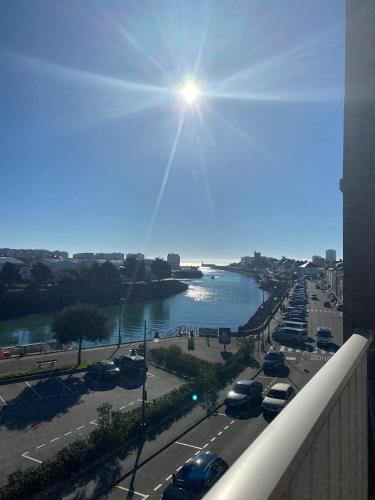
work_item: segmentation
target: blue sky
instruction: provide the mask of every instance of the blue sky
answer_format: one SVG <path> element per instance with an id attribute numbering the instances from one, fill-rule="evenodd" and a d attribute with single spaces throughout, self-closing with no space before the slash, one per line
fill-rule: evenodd
<path id="1" fill-rule="evenodd" d="M 342 169 L 344 71 L 344 0 L 305 0 L 135 1 L 114 0 L 77 2 L 73 0 L 8 0 L 0 4 L 0 107 L 1 196 L 0 247 L 45 248 L 75 251 L 144 251 L 149 256 L 165 256 L 169 252 L 178 252 L 184 261 L 236 259 L 257 249 L 266 255 L 305 258 L 334 247 L 342 256 L 342 197 L 338 187 Z M 187 80 L 194 80 L 201 93 L 195 103 L 189 107 L 179 90 Z"/>

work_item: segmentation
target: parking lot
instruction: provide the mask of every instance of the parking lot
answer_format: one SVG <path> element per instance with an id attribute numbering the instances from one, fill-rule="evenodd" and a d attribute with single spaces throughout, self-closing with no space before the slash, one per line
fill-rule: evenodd
<path id="1" fill-rule="evenodd" d="M 82 372 L 72 375 L 68 375 L 8 384 L 0 386 L 0 437 L 2 444 L 2 468 L 0 474 L 0 480 L 16 468 L 42 462 L 73 440 L 90 432 L 97 426 L 97 407 L 104 403 L 110 403 L 115 410 L 128 411 L 141 403 L 142 381 L 132 382 L 120 377 L 116 383 L 111 385 L 100 385 Z M 180 386 L 184 382 L 172 375 L 151 366 L 145 382 L 149 401 Z"/>

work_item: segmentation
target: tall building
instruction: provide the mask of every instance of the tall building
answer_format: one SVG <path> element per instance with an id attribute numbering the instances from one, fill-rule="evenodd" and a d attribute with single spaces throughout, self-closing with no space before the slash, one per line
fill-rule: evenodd
<path id="1" fill-rule="evenodd" d="M 170 265 L 172 270 L 178 270 L 180 267 L 180 257 L 178 254 L 170 253 L 167 257 L 167 261 Z"/>
<path id="2" fill-rule="evenodd" d="M 138 260 L 144 261 L 144 254 L 140 253 L 127 253 L 126 256 L 126 258 L 132 258 Z"/>
<path id="3" fill-rule="evenodd" d="M 52 251 L 44 249 L 18 249 L 4 248 L 0 248 L 0 256 L 5 257 L 12 257 L 17 259 L 36 260 L 44 258 L 68 258 L 68 252 L 56 250 Z"/>
<path id="4" fill-rule="evenodd" d="M 332 249 L 328 249 L 327 251 L 326 249 L 326 261 L 331 265 L 335 263 L 336 261 L 336 250 Z"/>

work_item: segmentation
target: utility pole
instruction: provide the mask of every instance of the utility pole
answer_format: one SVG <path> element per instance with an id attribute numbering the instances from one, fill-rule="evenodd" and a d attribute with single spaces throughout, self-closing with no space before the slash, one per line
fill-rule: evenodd
<path id="1" fill-rule="evenodd" d="M 142 388 L 142 397 L 141 418 L 141 429 L 145 429 L 145 406 L 147 397 L 146 386 L 145 388 L 146 380 L 146 371 L 147 367 L 146 362 L 147 364 L 146 357 L 146 319 L 144 322 L 144 333 L 143 346 L 145 366 L 145 370 Z"/>

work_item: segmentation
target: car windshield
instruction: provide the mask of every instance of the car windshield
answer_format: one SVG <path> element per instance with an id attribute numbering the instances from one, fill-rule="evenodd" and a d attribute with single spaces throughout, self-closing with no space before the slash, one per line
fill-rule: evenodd
<path id="1" fill-rule="evenodd" d="M 242 384 L 235 384 L 235 385 L 233 389 L 236 393 L 243 394 L 248 394 L 249 390 L 249 386 Z"/>
<path id="2" fill-rule="evenodd" d="M 322 330 L 318 332 L 318 335 L 321 337 L 327 337 L 327 338 L 331 336 L 331 332 L 327 330 Z"/>
<path id="3" fill-rule="evenodd" d="M 266 360 L 275 360 L 279 358 L 281 356 L 278 353 L 274 352 L 269 352 L 265 357 Z"/>
<path id="4" fill-rule="evenodd" d="M 180 487 L 194 491 L 200 491 L 203 487 L 204 483 L 204 479 L 205 469 L 199 465 L 192 463 L 187 466 L 183 467 L 179 473 L 175 477 L 173 483 Z"/>
<path id="5" fill-rule="evenodd" d="M 109 361 L 105 361 L 100 363 L 103 369 L 106 370 L 110 370 L 114 368 L 114 364 L 113 363 Z"/>
<path id="6" fill-rule="evenodd" d="M 272 398 L 285 400 L 286 398 L 286 392 L 284 391 L 273 389 L 271 389 L 268 394 L 268 397 Z"/>

